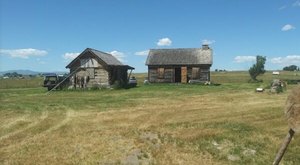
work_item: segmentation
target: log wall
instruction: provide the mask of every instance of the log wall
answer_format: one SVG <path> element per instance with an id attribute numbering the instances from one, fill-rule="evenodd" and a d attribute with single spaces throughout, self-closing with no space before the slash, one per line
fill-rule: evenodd
<path id="1" fill-rule="evenodd" d="M 148 66 L 148 78 L 149 82 L 156 83 L 171 83 L 175 82 L 175 68 L 181 68 L 181 79 L 183 82 L 187 82 L 190 80 L 196 80 L 205 82 L 206 81 L 210 81 L 210 66 Z M 160 68 L 164 68 L 164 73 L 163 77 L 160 76 L 159 78 L 158 73 L 159 75 L 158 70 Z M 182 68 L 184 68 L 184 71 L 182 71 Z"/>

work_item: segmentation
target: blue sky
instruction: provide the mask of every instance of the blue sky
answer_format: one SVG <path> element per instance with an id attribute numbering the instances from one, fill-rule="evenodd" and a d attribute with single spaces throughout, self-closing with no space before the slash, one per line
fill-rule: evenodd
<path id="1" fill-rule="evenodd" d="M 212 69 L 241 70 L 247 70 L 254 62 L 256 54 L 267 56 L 266 69 L 273 70 L 292 64 L 300 65 L 300 0 L 186 0 L 76 0 L 0 0 L 0 71 L 15 69 L 28 69 L 38 71 L 66 71 L 65 66 L 79 53 L 88 47 L 111 53 L 123 62 L 136 68 L 135 72 L 147 72 L 145 61 L 147 57 L 147 51 L 152 48 L 199 48 L 204 43 L 208 43 L 214 51 L 213 64 Z"/>

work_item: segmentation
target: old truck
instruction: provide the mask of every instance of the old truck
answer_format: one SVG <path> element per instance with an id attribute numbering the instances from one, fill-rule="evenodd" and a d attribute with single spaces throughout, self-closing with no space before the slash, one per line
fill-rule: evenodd
<path id="1" fill-rule="evenodd" d="M 64 75 L 58 75 L 55 73 L 46 73 L 45 75 L 44 73 L 44 78 L 43 87 L 47 87 L 48 91 L 52 90 L 53 88 L 57 89 L 61 89 L 60 90 L 64 88 L 68 83 L 69 82 L 66 78 L 68 77 Z"/>

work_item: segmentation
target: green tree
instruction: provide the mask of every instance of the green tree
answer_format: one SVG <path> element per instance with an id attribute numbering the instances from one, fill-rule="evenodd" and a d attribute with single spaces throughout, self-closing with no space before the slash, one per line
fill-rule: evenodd
<path id="1" fill-rule="evenodd" d="M 5 73 L 4 76 L 11 77 L 22 77 L 22 74 L 18 74 L 17 72 L 14 72 L 10 73 Z"/>
<path id="2" fill-rule="evenodd" d="M 266 61 L 266 57 L 265 56 L 261 56 L 259 55 L 257 56 L 256 57 L 256 63 L 255 65 L 254 63 L 252 67 L 250 67 L 249 72 L 251 79 L 255 81 L 259 81 L 256 79 L 258 75 L 266 73 L 265 72 L 264 65 Z"/>
<path id="3" fill-rule="evenodd" d="M 283 70 L 288 71 L 294 71 L 300 69 L 295 65 L 289 65 L 291 66 L 287 66 L 283 68 Z"/>

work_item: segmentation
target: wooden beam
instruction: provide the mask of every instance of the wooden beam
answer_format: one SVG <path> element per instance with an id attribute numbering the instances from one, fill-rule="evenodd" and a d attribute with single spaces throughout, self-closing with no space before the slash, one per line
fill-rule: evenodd
<path id="1" fill-rule="evenodd" d="M 127 79 L 128 82 L 130 77 L 131 76 L 132 70 L 133 69 L 131 69 Z"/>
<path id="2" fill-rule="evenodd" d="M 283 142 L 281 147 L 277 154 L 273 163 L 273 165 L 279 165 L 280 162 L 290 142 L 292 138 L 295 133 L 292 129 L 290 129 L 287 135 L 284 140 L 284 142 Z"/>

